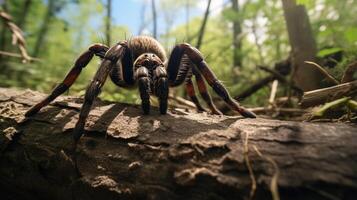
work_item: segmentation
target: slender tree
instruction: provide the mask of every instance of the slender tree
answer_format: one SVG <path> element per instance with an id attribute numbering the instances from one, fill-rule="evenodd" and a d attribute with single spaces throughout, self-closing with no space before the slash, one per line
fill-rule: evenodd
<path id="1" fill-rule="evenodd" d="M 24 32 L 25 28 L 25 25 L 27 17 L 29 13 L 32 2 L 32 0 L 25 0 L 23 6 L 22 12 L 18 21 L 18 25 Z"/>
<path id="2" fill-rule="evenodd" d="M 197 45 L 196 43 L 196 48 L 199 49 L 202 43 L 203 38 L 204 36 L 206 25 L 208 18 L 210 10 L 211 0 L 208 0 L 208 1 L 205 13 L 204 12 L 204 17 L 202 22 L 198 36 Z"/>
<path id="3" fill-rule="evenodd" d="M 107 0 L 107 4 L 106 6 L 107 10 L 106 25 L 106 42 L 107 46 L 110 46 L 111 44 L 111 16 L 112 4 L 112 0 Z"/>
<path id="4" fill-rule="evenodd" d="M 45 38 L 48 32 L 49 26 L 53 17 L 55 13 L 56 5 L 56 0 L 49 0 L 48 2 L 48 6 L 46 14 L 45 14 L 43 22 L 39 31 L 37 35 L 38 35 L 37 38 L 34 48 L 33 55 L 34 57 L 38 57 L 39 54 L 41 49 L 44 45 Z"/>
<path id="5" fill-rule="evenodd" d="M 153 37 L 156 38 L 157 38 L 157 14 L 156 9 L 155 0 L 151 0 L 152 9 L 153 19 Z"/>
<path id="6" fill-rule="evenodd" d="M 242 33 L 241 22 L 240 18 L 239 17 L 235 17 L 235 18 L 233 21 L 233 63 L 233 68 L 240 68 L 242 65 L 241 46 L 242 46 L 240 37 Z M 232 9 L 237 15 L 240 11 L 238 0 L 231 0 L 232 5 Z"/>
<path id="7" fill-rule="evenodd" d="M 190 0 L 186 0 L 185 8 L 186 20 L 186 37 L 188 40 L 189 36 L 189 26 L 190 10 Z"/>
<path id="8" fill-rule="evenodd" d="M 297 5 L 296 0 L 282 0 L 287 29 L 288 31 L 289 39 L 292 50 L 292 55 L 294 63 L 294 75 L 293 79 L 299 87 L 306 91 L 307 91 L 319 88 L 320 83 L 322 79 L 322 76 L 317 69 L 305 63 L 305 61 L 316 61 L 317 47 L 316 42 L 312 32 L 311 27 L 306 9 L 303 5 Z"/>

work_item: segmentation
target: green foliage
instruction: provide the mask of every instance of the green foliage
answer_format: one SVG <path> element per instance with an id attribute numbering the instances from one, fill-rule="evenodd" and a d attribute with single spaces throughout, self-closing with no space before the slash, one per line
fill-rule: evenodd
<path id="1" fill-rule="evenodd" d="M 317 55 L 318 56 L 322 58 L 322 57 L 326 56 L 342 51 L 342 49 L 337 47 L 332 47 L 334 48 L 329 48 L 320 50 Z"/>
<path id="2" fill-rule="evenodd" d="M 346 38 L 347 42 L 354 44 L 356 44 L 357 40 L 357 27 L 349 27 L 345 32 L 344 37 Z"/>
<path id="3" fill-rule="evenodd" d="M 314 5 L 315 1 L 316 0 L 298 0 L 295 2 L 299 5 L 303 5 L 307 7 L 312 7 Z"/>

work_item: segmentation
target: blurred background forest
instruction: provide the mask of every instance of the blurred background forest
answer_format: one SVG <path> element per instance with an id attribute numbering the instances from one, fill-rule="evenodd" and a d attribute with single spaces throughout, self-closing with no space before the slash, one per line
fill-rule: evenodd
<path id="1" fill-rule="evenodd" d="M 21 58 L 0 55 L 0 87 L 7 87 L 28 88 L 48 93 L 57 84 L 61 81 L 79 54 L 84 51 L 91 43 L 102 43 L 112 45 L 117 42 L 141 34 L 154 36 L 160 41 L 169 53 L 176 43 L 187 42 L 200 48 L 213 70 L 230 91 L 232 96 L 236 96 L 259 80 L 267 77 L 268 73 L 257 66 L 265 66 L 269 69 L 273 69 L 276 63 L 286 60 L 291 54 L 292 45 L 289 41 L 289 35 L 286 21 L 288 17 L 284 15 L 284 0 L 138 0 L 5 0 L 1 0 L 1 10 L 11 15 L 14 23 L 22 29 L 26 43 L 28 54 L 37 59 L 32 62 L 21 63 Z M 289 0 L 305 10 L 308 17 L 312 40 L 309 44 L 315 48 L 317 60 L 330 74 L 340 80 L 347 65 L 356 59 L 357 51 L 357 21 L 355 17 L 357 10 L 357 0 Z M 104 99 L 132 103 L 139 103 L 139 94 L 136 90 L 130 91 L 116 87 L 108 80 L 100 97 Z M 94 59 L 83 71 L 79 79 L 71 88 L 69 94 L 83 95 L 86 87 L 97 69 L 99 59 Z M 0 23 L 0 51 L 21 54 L 17 46 L 12 44 L 11 34 L 5 23 Z M 266 106 L 271 92 L 270 84 L 242 101 L 244 105 L 257 106 Z M 288 92 L 286 88 L 279 87 L 278 96 L 284 96 Z M 329 85 L 325 80 L 321 79 L 321 84 Z M 302 80 L 310 85 L 310 80 Z M 312 77 L 319 81 L 319 77 Z"/>

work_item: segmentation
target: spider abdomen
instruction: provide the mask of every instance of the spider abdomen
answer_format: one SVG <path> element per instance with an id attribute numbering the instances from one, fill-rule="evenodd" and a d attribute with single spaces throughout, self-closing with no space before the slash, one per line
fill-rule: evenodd
<path id="1" fill-rule="evenodd" d="M 165 62 L 167 58 L 166 55 L 165 51 L 161 44 L 158 41 L 151 37 L 147 36 L 136 36 L 138 37 L 134 37 L 128 40 L 128 46 L 131 50 L 133 55 L 133 60 L 135 60 L 141 55 L 145 53 L 152 53 L 156 55 L 160 58 L 162 62 Z"/>

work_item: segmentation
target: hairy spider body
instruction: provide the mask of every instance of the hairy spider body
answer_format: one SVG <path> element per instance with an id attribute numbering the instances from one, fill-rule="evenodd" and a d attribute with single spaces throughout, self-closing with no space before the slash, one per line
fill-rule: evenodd
<path id="1" fill-rule="evenodd" d="M 255 114 L 242 107 L 231 97 L 226 89 L 213 73 L 208 66 L 199 50 L 186 43 L 176 45 L 172 51 L 168 60 L 164 49 L 159 42 L 152 38 L 147 36 L 137 36 L 129 40 L 120 42 L 110 48 L 100 44 L 91 45 L 88 50 L 81 54 L 62 82 L 42 101 L 31 108 L 25 115 L 27 117 L 36 114 L 43 107 L 47 105 L 57 97 L 63 93 L 75 82 L 81 71 L 90 61 L 95 56 L 101 57 L 102 61 L 93 79 L 89 85 L 86 91 L 84 100 L 77 123 L 74 130 L 74 138 L 76 143 L 82 134 L 86 120 L 94 100 L 99 95 L 101 88 L 107 79 L 108 75 L 114 83 L 120 87 L 131 87 L 138 86 L 140 94 L 142 109 L 144 114 L 149 114 L 150 110 L 150 95 L 154 95 L 158 97 L 159 101 L 159 109 L 161 114 L 166 114 L 168 97 L 169 87 L 175 87 L 185 83 L 187 93 L 200 112 L 205 110 L 200 104 L 196 96 L 196 93 L 193 85 L 192 76 L 195 76 L 199 92 L 202 98 L 207 104 L 213 114 L 222 114 L 215 106 L 207 90 L 205 80 L 212 88 L 233 110 L 238 111 L 243 117 L 256 118 Z"/>

